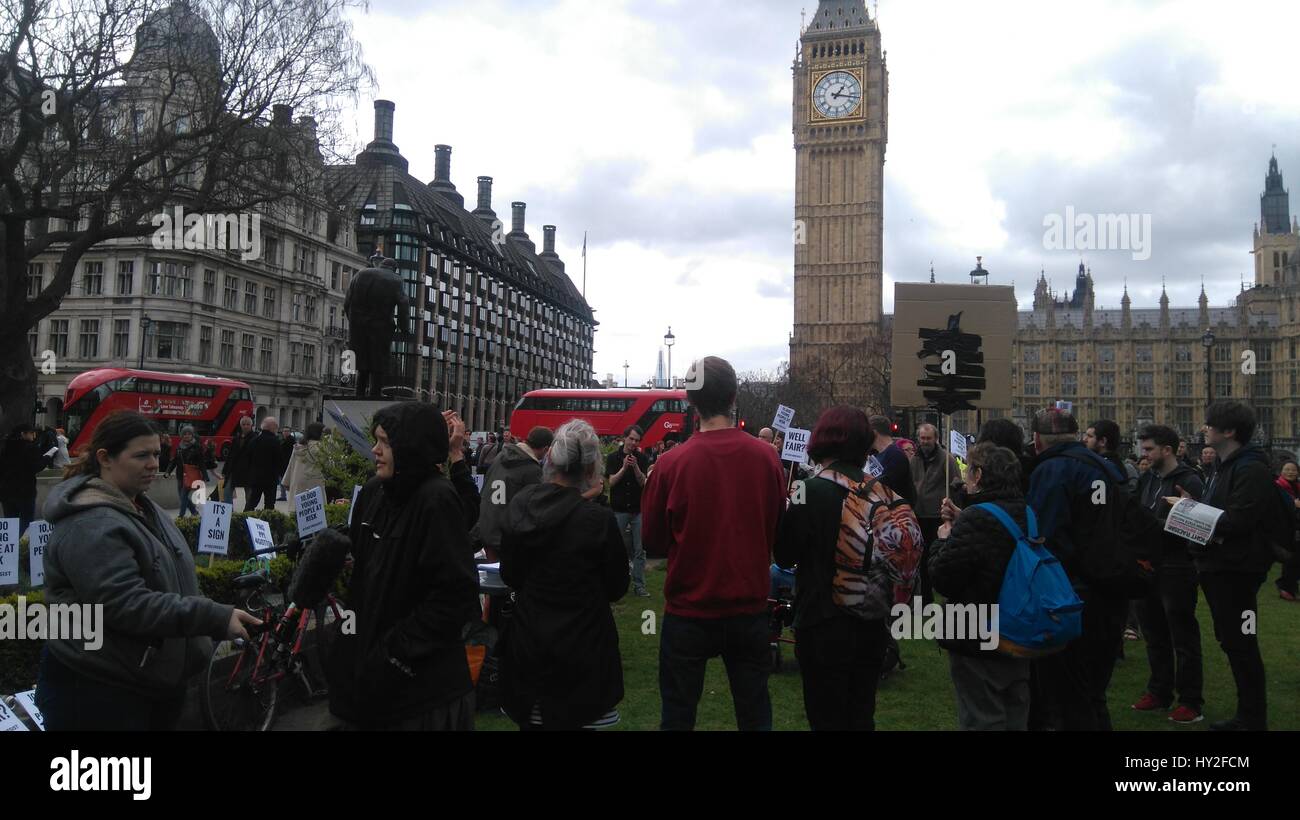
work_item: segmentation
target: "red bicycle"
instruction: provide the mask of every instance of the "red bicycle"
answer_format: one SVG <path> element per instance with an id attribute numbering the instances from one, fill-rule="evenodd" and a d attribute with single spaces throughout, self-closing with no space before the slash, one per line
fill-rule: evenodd
<path id="1" fill-rule="evenodd" d="M 328 592 L 319 604 L 305 607 L 291 601 L 278 614 L 270 569 L 264 568 L 236 577 L 233 585 L 244 594 L 244 609 L 256 615 L 263 622 L 261 626 L 247 628 L 250 638 L 220 641 L 209 658 L 204 685 L 199 689 L 204 720 L 213 731 L 270 731 L 273 727 L 285 694 L 295 694 L 306 703 L 329 694 L 325 680 L 325 664 L 340 629 L 351 616 L 337 597 Z M 289 552 L 292 558 L 297 545 L 289 544 L 254 553 L 254 557 Z M 288 593 L 279 595 L 282 604 Z M 305 651 L 309 642 L 313 651 Z"/>

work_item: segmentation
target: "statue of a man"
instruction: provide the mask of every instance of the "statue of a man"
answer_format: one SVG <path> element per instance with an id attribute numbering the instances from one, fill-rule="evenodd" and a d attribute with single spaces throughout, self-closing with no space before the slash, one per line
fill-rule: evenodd
<path id="1" fill-rule="evenodd" d="M 396 327 L 394 321 L 394 309 L 399 307 L 398 322 L 404 327 L 409 311 L 409 302 L 401 279 L 396 272 L 396 262 L 391 259 L 382 259 L 377 266 L 364 269 L 353 276 L 346 295 L 343 310 L 349 321 L 349 345 L 356 358 L 357 380 L 356 396 L 361 397 L 381 398 L 381 391 L 390 359 L 391 347 Z"/>

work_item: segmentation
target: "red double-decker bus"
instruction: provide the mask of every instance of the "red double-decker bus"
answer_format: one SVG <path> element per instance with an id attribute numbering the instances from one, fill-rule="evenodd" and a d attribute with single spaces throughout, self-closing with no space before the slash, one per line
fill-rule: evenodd
<path id="1" fill-rule="evenodd" d="M 69 453 L 79 454 L 88 444 L 98 423 L 109 414 L 118 410 L 136 411 L 154 420 L 176 442 L 183 427 L 192 426 L 204 445 L 213 443 L 219 459 L 224 460 L 228 452 L 229 444 L 242 416 L 254 416 L 251 390 L 246 383 L 229 379 L 114 368 L 87 371 L 77 376 L 70 383 L 65 394 L 63 427 L 69 442 Z"/>
<path id="2" fill-rule="evenodd" d="M 528 392 L 518 403 L 510 417 L 510 430 L 516 438 L 523 439 L 534 426 L 544 426 L 554 430 L 570 420 L 581 419 L 589 421 L 599 436 L 621 436 L 628 427 L 635 424 L 643 430 L 642 448 L 649 447 L 670 436 L 684 439 L 688 409 L 685 390 L 647 389 L 553 389 Z"/>

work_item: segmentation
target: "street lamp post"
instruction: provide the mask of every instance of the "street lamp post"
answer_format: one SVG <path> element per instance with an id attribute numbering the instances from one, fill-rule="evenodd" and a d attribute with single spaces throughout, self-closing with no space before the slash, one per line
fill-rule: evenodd
<path id="1" fill-rule="evenodd" d="M 143 370 L 146 345 L 149 331 L 153 321 L 146 315 L 142 316 L 141 322 L 142 334 L 139 356 L 139 365 L 138 369 Z"/>
<path id="2" fill-rule="evenodd" d="M 672 390 L 673 386 L 672 353 L 672 348 L 675 343 L 675 337 L 672 332 L 670 325 L 668 331 L 664 338 L 664 342 L 668 350 L 668 388 Z"/>
<path id="3" fill-rule="evenodd" d="M 624 387 L 627 388 L 628 386 L 628 371 L 630 366 L 626 359 L 624 366 L 625 374 Z"/>
<path id="4" fill-rule="evenodd" d="M 1207 407 L 1213 403 L 1213 393 L 1211 363 L 1211 353 L 1216 340 L 1215 334 L 1208 327 L 1202 337 L 1202 342 L 1205 352 L 1205 367 L 1207 388 Z"/>

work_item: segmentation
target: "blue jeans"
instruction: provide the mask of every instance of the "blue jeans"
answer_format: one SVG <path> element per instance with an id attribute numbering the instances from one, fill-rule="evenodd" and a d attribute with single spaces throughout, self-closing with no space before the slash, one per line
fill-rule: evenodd
<path id="1" fill-rule="evenodd" d="M 635 591 L 645 590 L 645 579 L 644 575 L 646 558 L 644 549 L 642 545 L 641 522 L 641 512 L 615 512 L 616 521 L 623 538 L 630 565 L 631 579 Z"/>
<path id="2" fill-rule="evenodd" d="M 178 472 L 177 487 L 180 507 L 178 516 L 186 516 L 186 509 L 190 510 L 192 515 L 197 516 L 201 514 L 194 502 L 192 498 L 193 489 L 185 486 L 183 472 Z"/>
<path id="3" fill-rule="evenodd" d="M 661 731 L 688 731 L 694 729 L 698 703 L 702 694 L 706 666 L 709 659 L 721 655 L 726 668 L 737 720 L 737 728 L 742 731 L 771 731 L 772 711 L 768 688 L 769 652 L 768 616 L 766 612 L 715 619 L 692 618 L 665 613 L 660 641 L 659 682 L 662 703 Z"/>
<path id="4" fill-rule="evenodd" d="M 222 502 L 234 505 L 235 497 L 236 487 L 229 477 L 223 478 L 223 495 Z"/>

